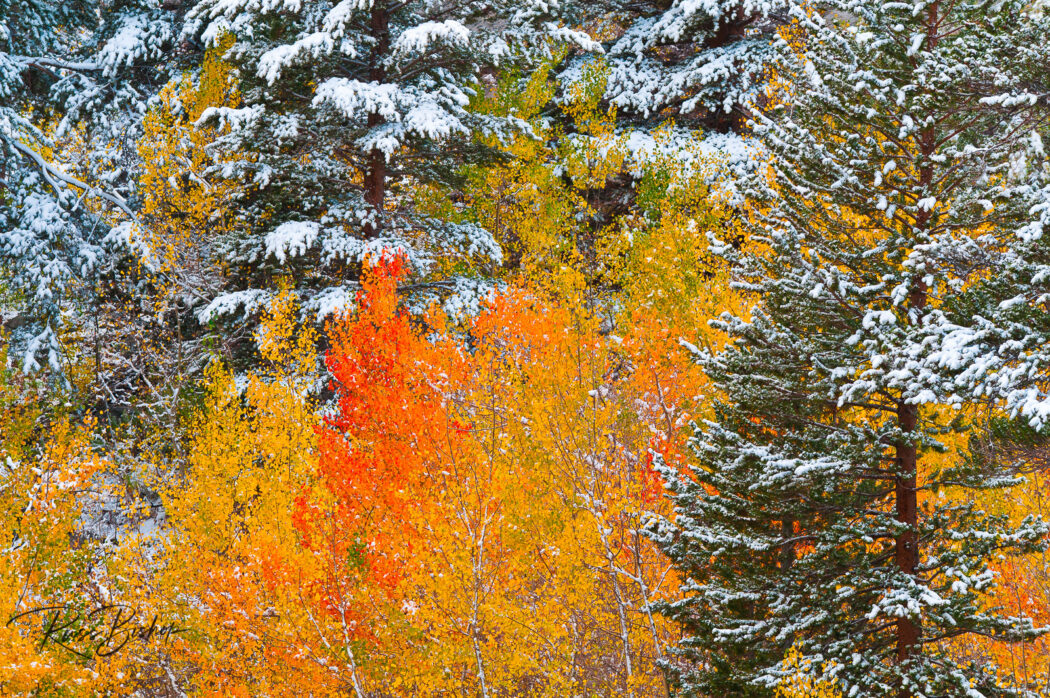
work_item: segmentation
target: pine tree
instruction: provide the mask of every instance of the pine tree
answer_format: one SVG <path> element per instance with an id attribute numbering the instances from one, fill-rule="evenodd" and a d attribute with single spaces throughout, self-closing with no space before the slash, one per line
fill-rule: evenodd
<path id="1" fill-rule="evenodd" d="M 82 312 L 70 313 L 75 304 L 90 300 L 101 276 L 112 271 L 118 262 L 137 257 L 123 226 L 113 226 L 134 217 L 132 204 L 134 160 L 129 157 L 148 98 L 164 83 L 177 61 L 174 53 L 178 7 L 159 8 L 148 0 L 130 0 L 118 2 L 14 0 L 0 3 L 0 255 L 8 264 L 7 290 L 14 293 L 19 325 L 12 341 L 20 348 L 22 366 L 28 371 L 46 364 L 61 372 L 60 330 L 71 320 L 78 322 Z"/>
<path id="2" fill-rule="evenodd" d="M 462 164 L 492 156 L 477 136 L 507 136 L 528 127 L 522 119 L 491 117 L 471 108 L 471 99 L 487 88 L 483 76 L 521 64 L 566 42 L 591 47 L 589 38 L 560 24 L 559 3 L 531 2 L 450 3 L 370 1 L 258 2 L 201 0 L 191 14 L 205 41 L 231 31 L 238 37 L 230 51 L 242 68 L 242 107 L 208 110 L 201 119 L 231 130 L 218 144 L 228 154 L 243 154 L 238 162 L 224 164 L 222 175 L 250 180 L 258 187 L 245 203 L 250 225 L 228 239 L 224 251 L 229 267 L 229 289 L 200 312 L 203 319 L 252 311 L 269 296 L 268 285 L 273 276 L 289 276 L 304 310 L 320 319 L 352 302 L 364 258 L 383 249 L 405 251 L 425 301 L 443 297 L 452 306 L 477 299 L 502 252 L 490 232 L 472 224 L 454 224 L 421 214 L 412 200 L 420 184 L 456 185 Z"/>
<path id="3" fill-rule="evenodd" d="M 975 394 L 1001 402 L 1011 419 L 1006 432 L 991 434 L 993 441 L 1021 444 L 1046 437 L 1050 423 L 1050 391 L 1046 390 L 1050 353 L 1050 313 L 1047 306 L 1050 292 L 1050 241 L 1045 234 L 1050 225 L 1050 168 L 1042 142 L 1050 119 L 1048 100 L 1050 72 L 1044 72 L 1041 85 L 1036 82 L 1042 114 L 1040 129 L 1031 131 L 1028 152 L 1019 152 L 1008 175 L 1012 185 L 1031 199 L 1032 220 L 1000 230 L 969 261 L 970 272 L 978 280 L 947 306 L 943 323 L 930 338 L 936 348 L 929 358 L 933 370 L 945 375 L 945 389 L 961 395 Z"/>
<path id="4" fill-rule="evenodd" d="M 1014 181 L 1017 156 L 1026 150 L 1032 128 L 1045 116 L 1044 98 L 1031 89 L 1047 62 L 1048 25 L 1018 1 L 966 2 L 856 0 L 830 3 L 822 14 L 803 4 L 793 4 L 794 31 L 807 44 L 792 60 L 793 103 L 759 118 L 755 128 L 772 157 L 769 177 L 755 177 L 751 252 L 720 246 L 741 274 L 740 286 L 757 299 L 750 317 L 724 317 L 719 324 L 734 340 L 722 353 L 697 352 L 724 396 L 715 420 L 698 426 L 694 443 L 696 461 L 687 474 L 663 468 L 677 510 L 673 521 L 654 521 L 653 534 L 682 572 L 686 599 L 665 609 L 688 633 L 671 668 L 686 695 L 767 695 L 790 674 L 782 661 L 789 649 L 803 673 L 850 696 L 1017 696 L 997 679 L 994 666 L 957 663 L 946 646 L 956 637 L 973 632 L 1009 641 L 1038 635 L 1029 619 L 1003 617 L 987 607 L 987 593 L 996 584 L 989 558 L 1038 548 L 1048 528 L 1038 519 L 1016 526 L 983 512 L 974 499 L 981 489 L 1012 485 L 1011 477 L 968 467 L 960 452 L 968 434 L 964 418 L 976 395 L 952 388 L 936 354 L 948 327 L 944 312 L 997 234 L 1023 225 L 1035 200 L 1036 187 Z"/>
<path id="5" fill-rule="evenodd" d="M 589 7 L 595 23 L 607 27 L 615 38 L 607 43 L 607 55 L 611 70 L 608 97 L 613 104 L 640 118 L 657 122 L 673 115 L 681 124 L 723 130 L 742 126 L 751 104 L 759 101 L 771 67 L 776 61 L 776 50 L 771 39 L 786 15 L 787 3 L 783 0 L 718 0 L 700 3 L 687 0 L 673 0 L 669 2 L 619 1 L 596 3 Z"/>

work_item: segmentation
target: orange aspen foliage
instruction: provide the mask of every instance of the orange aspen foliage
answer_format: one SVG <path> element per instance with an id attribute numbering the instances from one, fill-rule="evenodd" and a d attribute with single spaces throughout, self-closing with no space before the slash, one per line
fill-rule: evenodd
<path id="1" fill-rule="evenodd" d="M 187 460 L 175 475 L 158 465 L 155 487 L 163 497 L 165 536 L 129 536 L 109 570 L 127 598 L 186 629 L 157 654 L 139 653 L 127 663 L 151 661 L 200 695 L 483 695 L 665 695 L 659 663 L 677 632 L 655 612 L 654 605 L 678 594 L 675 573 L 643 533 L 649 515 L 666 506 L 652 459 L 682 460 L 689 421 L 700 415 L 703 379 L 669 325 L 636 312 L 631 331 L 608 335 L 591 313 L 514 289 L 494 298 L 478 316 L 456 325 L 437 313 L 410 317 L 399 303 L 397 282 L 405 270 L 402 260 L 387 256 L 366 273 L 356 312 L 330 326 L 328 360 L 337 402 L 321 417 L 308 397 L 317 338 L 297 323 L 291 298 L 282 296 L 263 320 L 256 339 L 267 367 L 237 379 L 213 368 L 200 412 L 188 422 Z"/>
<path id="2" fill-rule="evenodd" d="M 417 512 L 428 503 L 418 490 L 424 462 L 418 443 L 432 439 L 434 429 L 448 420 L 442 412 L 441 388 L 452 376 L 431 376 L 428 369 L 440 362 L 445 346 L 428 342 L 407 314 L 398 308 L 395 284 L 405 271 L 402 258 L 383 259 L 366 274 L 359 300 L 359 315 L 353 322 L 334 326 L 328 367 L 340 387 L 337 416 L 327 420 L 321 435 L 318 476 L 335 497 L 333 507 L 325 511 L 311 502 L 309 493 L 297 499 L 296 522 L 308 545 L 321 544 L 316 537 L 321 520 L 331 533 L 323 542 L 332 556 L 347 563 L 333 572 L 338 576 L 349 575 L 390 590 L 397 586 L 405 560 L 411 559 L 417 535 L 410 510 Z"/>
<path id="3" fill-rule="evenodd" d="M 699 374 L 682 349 L 665 355 L 674 335 L 649 327 L 625 338 L 602 336 L 595 317 L 514 291 L 497 298 L 464 328 L 456 329 L 437 313 L 414 320 L 398 307 L 396 284 L 403 263 L 386 258 L 366 275 L 358 313 L 332 328 L 328 363 L 338 391 L 338 411 L 321 428 L 317 478 L 296 499 L 295 524 L 305 545 L 320 561 L 308 584 L 316 622 L 343 636 L 358 696 L 379 688 L 396 695 L 498 694 L 517 691 L 531 695 L 595 694 L 652 695 L 665 691 L 657 665 L 674 633 L 652 609 L 676 587 L 668 565 L 642 533 L 647 514 L 663 504 L 651 465 L 654 450 L 676 459 L 683 446 Z"/>
<path id="4" fill-rule="evenodd" d="M 448 437 L 452 449 L 458 433 L 447 411 L 443 396 L 458 379 L 459 351 L 449 341 L 428 341 L 420 324 L 399 307 L 395 285 L 407 270 L 401 257 L 383 257 L 364 275 L 356 317 L 332 325 L 327 363 L 339 389 L 337 414 L 326 419 L 319 432 L 319 452 L 315 481 L 301 491 L 295 501 L 293 520 L 304 547 L 320 561 L 314 575 L 304 579 L 307 596 L 315 602 L 312 618 L 320 633 L 338 635 L 355 694 L 362 696 L 371 682 L 404 681 L 404 675 L 385 673 L 383 657 L 404 624 L 402 605 L 407 578 L 413 577 L 421 555 L 430 543 L 424 523 L 432 514 L 435 501 L 427 471 L 427 446 Z M 439 328 L 443 320 L 436 316 L 425 319 Z"/>
<path id="5" fill-rule="evenodd" d="M 993 563 L 992 568 L 998 576 L 996 588 L 988 600 L 989 605 L 1003 610 L 1008 615 L 1030 617 L 1036 627 L 1050 627 L 1050 552 L 1044 551 L 1020 557 L 1003 558 Z M 991 659 L 1011 681 L 1029 691 L 1044 695 L 1050 688 L 1050 638 L 1044 637 L 1010 644 L 986 638 L 970 638 L 966 643 L 958 642 L 955 649 L 966 656 L 981 661 Z M 981 503 L 990 511 L 1007 515 L 1011 521 L 1020 521 L 1031 515 L 1046 516 L 1050 507 L 1048 488 L 1050 477 L 1042 466 L 1024 474 L 1025 481 L 1007 492 L 991 492 L 986 494 Z"/>

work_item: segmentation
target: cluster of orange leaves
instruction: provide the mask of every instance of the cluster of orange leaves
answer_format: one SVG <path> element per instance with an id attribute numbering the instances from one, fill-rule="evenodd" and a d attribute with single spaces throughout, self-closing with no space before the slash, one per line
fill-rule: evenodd
<path id="1" fill-rule="evenodd" d="M 678 632 L 654 608 L 679 594 L 675 572 L 642 530 L 649 516 L 669 513 L 653 458 L 684 465 L 691 422 L 704 404 L 702 374 L 678 341 L 681 331 L 639 310 L 616 337 L 584 309 L 516 288 L 497 295 L 473 318 L 452 320 L 436 309 L 422 316 L 405 311 L 398 291 L 404 260 L 387 256 L 365 273 L 355 312 L 329 325 L 327 360 L 335 406 L 319 411 L 310 396 L 319 337 L 297 321 L 294 299 L 283 293 L 264 318 L 258 339 L 264 365 L 239 380 L 215 367 L 177 474 L 160 454 L 151 488 L 163 496 L 164 534 L 126 535 L 97 571 L 124 601 L 185 630 L 168 643 L 134 644 L 120 659 L 128 686 L 190 687 L 205 696 L 289 695 L 420 696 L 457 695 L 661 695 L 667 690 L 659 664 Z"/>
<path id="2" fill-rule="evenodd" d="M 421 536 L 408 512 L 422 513 L 428 502 L 420 488 L 425 468 L 424 444 L 442 438 L 441 431 L 450 421 L 440 396 L 458 376 L 431 373 L 441 362 L 454 371 L 455 355 L 439 343 L 426 342 L 407 314 L 397 309 L 396 283 L 405 268 L 402 258 L 384 258 L 374 267 L 358 300 L 360 313 L 355 321 L 333 327 L 327 365 L 339 387 L 337 416 L 327 419 L 320 433 L 319 480 L 335 494 L 332 506 L 327 508 L 314 499 L 310 488 L 297 498 L 294 522 L 308 547 L 321 547 L 332 564 L 325 583 L 328 589 L 365 582 L 392 590 L 402 578 L 401 570 Z"/>
<path id="3" fill-rule="evenodd" d="M 992 562 L 992 568 L 998 575 L 996 589 L 987 602 L 1007 616 L 1030 618 L 1037 628 L 1050 628 L 1050 552 L 1044 551 L 1018 557 L 1004 557 Z M 1004 643 L 981 637 L 971 637 L 959 642 L 956 649 L 965 656 L 981 661 L 988 656 L 1005 676 L 1026 690 L 1042 695 L 1050 690 L 1050 636 L 1015 643 Z M 1025 475 L 1025 482 L 1008 490 L 991 492 L 985 495 L 982 504 L 993 512 L 1007 515 L 1015 522 L 1031 515 L 1046 517 L 1050 506 L 1047 487 L 1050 482 L 1046 473 L 1037 470 Z"/>
<path id="4" fill-rule="evenodd" d="M 553 696 L 587 687 L 631 693 L 655 690 L 662 682 L 657 665 L 673 632 L 651 609 L 676 588 L 667 563 L 640 532 L 644 517 L 664 507 L 652 455 L 679 462 L 700 374 L 683 350 L 675 351 L 672 331 L 638 319 L 643 331 L 626 338 L 603 337 L 594 319 L 520 291 L 502 294 L 464 328 L 451 323 L 438 311 L 414 318 L 399 306 L 397 282 L 405 271 L 401 258 L 381 259 L 365 276 L 356 316 L 330 327 L 329 364 L 339 408 L 320 425 L 317 476 L 296 496 L 293 521 L 303 547 L 320 562 L 313 577 L 301 581 L 334 635 L 346 640 L 338 654 L 354 691 L 364 694 L 368 686 L 404 684 L 405 696 L 452 690 L 510 690 Z"/>

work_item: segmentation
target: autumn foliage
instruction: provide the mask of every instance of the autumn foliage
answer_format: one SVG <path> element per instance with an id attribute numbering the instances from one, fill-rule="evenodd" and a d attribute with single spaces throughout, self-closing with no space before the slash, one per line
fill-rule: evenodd
<path id="1" fill-rule="evenodd" d="M 520 691 L 533 695 L 563 695 L 576 690 L 649 694 L 662 684 L 657 663 L 673 633 L 652 609 L 673 587 L 673 575 L 640 531 L 646 511 L 660 505 L 650 463 L 653 446 L 668 454 L 681 447 L 686 398 L 696 369 L 647 363 L 647 374 L 635 370 L 631 362 L 654 350 L 638 338 L 604 338 L 587 315 L 548 305 L 522 291 L 500 296 L 466 326 L 455 326 L 438 312 L 414 319 L 399 306 L 396 283 L 404 262 L 385 257 L 367 275 L 356 316 L 333 327 L 328 360 L 338 398 L 338 414 L 324 419 L 316 479 L 297 496 L 294 520 L 303 545 L 322 561 L 306 586 L 316 606 L 311 613 L 347 640 L 339 655 L 362 696 L 374 686 L 402 686 L 404 695 Z"/>

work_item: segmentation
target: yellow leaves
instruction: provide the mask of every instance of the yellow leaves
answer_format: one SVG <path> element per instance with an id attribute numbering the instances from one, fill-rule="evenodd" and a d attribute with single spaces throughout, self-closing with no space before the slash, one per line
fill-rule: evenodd
<path id="1" fill-rule="evenodd" d="M 215 164 L 208 147 L 216 134 L 210 129 L 196 126 L 197 121 L 206 108 L 221 106 L 237 107 L 240 98 L 233 75 L 233 66 L 221 58 L 234 38 L 228 34 L 208 51 L 197 79 L 185 74 L 180 81 L 168 83 L 158 96 L 158 102 L 146 115 L 143 122 L 144 133 L 137 149 L 144 165 L 138 179 L 142 198 L 141 215 L 146 227 L 139 232 L 155 266 L 171 275 L 209 267 L 214 262 L 207 257 L 208 241 L 232 228 L 238 220 L 232 204 L 239 192 L 239 185 L 210 175 L 208 169 Z"/>
<path id="2" fill-rule="evenodd" d="M 473 426 L 459 449 L 443 457 L 435 450 L 432 469 L 449 474 L 441 478 L 430 555 L 420 550 L 420 576 L 407 581 L 415 608 L 408 622 L 428 627 L 436 644 L 427 646 L 425 658 L 406 657 L 413 667 L 428 666 L 414 696 L 475 690 L 483 674 L 490 690 L 527 690 L 533 696 L 616 691 L 650 693 L 661 683 L 655 664 L 669 630 L 646 611 L 670 584 L 660 556 L 636 533 L 646 481 L 641 477 L 652 429 L 641 419 L 624 419 L 640 397 L 627 382 L 610 387 L 608 376 L 620 365 L 619 344 L 599 338 L 596 321 L 574 309 L 544 304 L 522 294 L 500 299 L 474 326 L 473 379 L 455 398 L 455 421 Z M 614 673 L 588 673 L 582 666 L 623 656 L 626 651 L 630 664 L 619 664 Z M 452 666 L 463 667 L 447 676 L 441 669 Z"/>
<path id="3" fill-rule="evenodd" d="M 650 148 L 631 150 L 627 133 L 618 128 L 615 109 L 602 106 L 609 68 L 600 60 L 585 64 L 582 78 L 568 87 L 561 108 L 573 127 L 571 136 L 540 118 L 530 122 L 536 136 L 521 136 L 501 146 L 510 157 L 508 163 L 472 171 L 465 206 L 482 226 L 494 232 L 507 256 L 505 265 L 513 282 L 570 305 L 587 306 L 616 287 L 629 308 L 671 314 L 683 328 L 733 305 L 723 271 L 707 252 L 709 233 L 733 241 L 730 210 L 719 193 L 717 183 L 722 163 L 701 151 L 699 135 L 690 143 L 673 142 L 676 137 L 672 123 L 657 131 Z M 554 92 L 547 70 L 533 75 L 519 96 L 516 79 L 507 81 L 489 101 L 497 108 L 531 118 Z M 610 215 L 602 207 L 618 196 L 630 198 L 630 209 Z M 428 206 L 446 216 L 455 215 L 455 207 L 439 205 L 437 197 L 428 199 Z M 617 187 L 634 190 L 630 195 L 617 193 Z"/>
<path id="4" fill-rule="evenodd" d="M 606 89 L 610 70 L 608 64 L 601 60 L 590 60 L 583 66 L 581 78 L 568 86 L 564 109 L 580 132 L 593 136 L 611 136 L 615 131 L 616 110 L 612 105 L 603 111 L 601 105 Z"/>
<path id="5" fill-rule="evenodd" d="M 34 399 L 39 388 L 29 377 L 12 371 L 2 370 L 0 374 L 0 422 L 3 426 L 0 442 L 0 460 L 20 460 L 30 446 L 36 421 L 41 417 L 40 403 Z M 7 345 L 0 347 L 0 362 L 6 362 L 8 357 Z"/>
<path id="6" fill-rule="evenodd" d="M 52 642 L 42 642 L 43 616 L 40 607 L 87 603 L 86 572 L 91 561 L 80 529 L 84 492 L 102 490 L 96 478 L 104 464 L 90 452 L 89 443 L 91 423 L 76 427 L 60 415 L 49 415 L 49 424 L 40 410 L 29 405 L 36 399 L 31 385 L 5 371 L 0 374 L 0 528 L 6 535 L 0 564 L 0 686 L 15 695 L 76 690 L 90 693 L 97 677 L 78 657 Z M 34 433 L 32 428 L 41 423 L 47 424 L 46 434 Z"/>
<path id="7" fill-rule="evenodd" d="M 568 52 L 564 46 L 555 50 L 554 55 L 531 71 L 527 77 L 515 71 L 503 71 L 498 78 L 487 76 L 482 80 L 486 85 L 486 90 L 472 98 L 472 107 L 480 112 L 500 116 L 513 115 L 531 123 L 549 104 L 557 92 L 557 83 L 552 77 L 552 72 L 565 58 Z M 502 145 L 497 136 L 487 136 L 484 142 L 494 148 Z"/>
<path id="8" fill-rule="evenodd" d="M 773 70 L 764 89 L 766 101 L 763 105 L 749 105 L 753 108 L 759 108 L 770 111 L 780 107 L 789 105 L 792 101 L 800 76 L 793 72 L 784 73 L 785 67 L 782 63 Z M 805 54 L 809 37 L 798 17 L 793 19 L 777 29 L 777 33 L 799 64 L 808 60 Z M 808 5 L 805 10 L 810 17 L 818 11 L 813 5 Z"/>
<path id="9" fill-rule="evenodd" d="M 592 61 L 584 65 L 582 79 L 569 87 L 563 110 L 571 119 L 577 134 L 572 138 L 565 138 L 561 160 L 569 177 L 578 189 L 584 190 L 604 187 L 608 179 L 622 172 L 629 157 L 627 134 L 617 133 L 616 110 L 611 106 L 604 110 L 600 108 L 609 73 L 609 67 L 602 61 Z"/>
<path id="10" fill-rule="evenodd" d="M 843 698 L 841 692 L 837 691 L 830 682 L 815 680 L 808 675 L 810 668 L 809 662 L 801 657 L 797 649 L 793 647 L 783 661 L 783 669 L 790 674 L 787 679 L 781 682 L 776 691 L 776 698 Z"/>
<path id="11" fill-rule="evenodd" d="M 312 478 L 317 452 L 316 418 L 302 390 L 315 366 L 314 334 L 295 325 L 295 308 L 287 294 L 281 294 L 263 318 L 259 332 L 260 351 L 270 367 L 237 380 L 216 364 L 209 368 L 203 407 L 190 424 L 187 459 L 177 473 L 160 466 L 152 486 L 161 496 L 166 518 L 165 538 L 128 537 L 112 570 L 145 592 L 139 601 L 162 618 L 177 618 L 186 631 L 167 647 L 171 662 L 178 667 L 193 667 L 194 683 L 203 695 L 294 695 L 302 684 L 316 683 L 313 672 L 323 669 L 309 658 L 324 647 L 320 641 L 308 640 L 311 624 L 301 609 L 299 580 L 289 569 L 307 576 L 315 574 L 316 562 L 303 552 L 291 521 L 295 496 Z"/>
<path id="12" fill-rule="evenodd" d="M 271 303 L 269 307 L 264 313 L 255 337 L 260 354 L 268 364 L 271 370 L 284 375 L 310 375 L 317 360 L 318 332 L 314 326 L 297 322 L 294 298 L 290 292 L 284 289 Z"/>
<path id="13" fill-rule="evenodd" d="M 708 252 L 711 236 L 733 243 L 744 244 L 731 219 L 731 210 L 714 184 L 721 163 L 699 151 L 698 141 L 692 144 L 689 168 L 683 168 L 663 145 L 671 136 L 667 130 L 657 133 L 655 151 L 646 163 L 647 171 L 638 186 L 640 215 L 621 221 L 618 230 L 611 231 L 598 243 L 604 267 L 604 277 L 622 289 L 630 308 L 644 309 L 666 319 L 683 330 L 706 332 L 706 320 L 723 312 L 740 308 L 743 300 L 728 285 L 728 271 L 723 262 Z"/>

